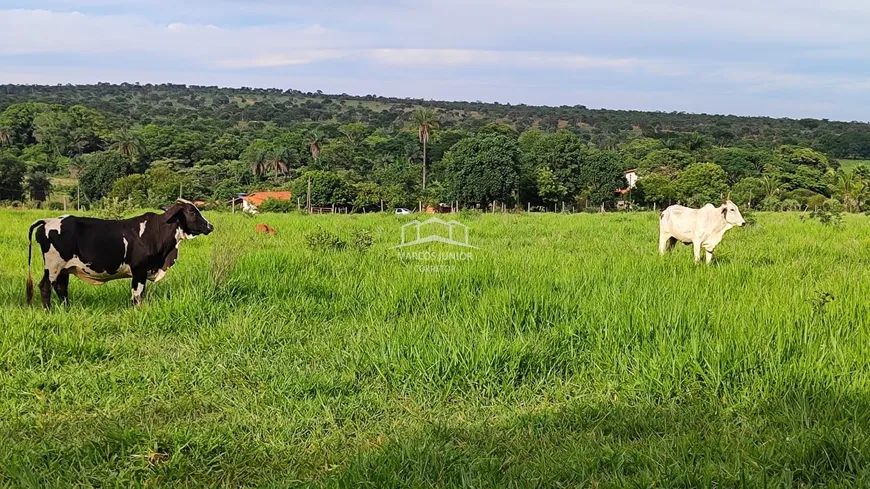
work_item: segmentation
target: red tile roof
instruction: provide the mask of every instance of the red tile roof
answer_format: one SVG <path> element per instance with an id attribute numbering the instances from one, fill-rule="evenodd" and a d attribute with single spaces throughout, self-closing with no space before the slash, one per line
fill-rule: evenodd
<path id="1" fill-rule="evenodd" d="M 259 206 L 268 199 L 286 200 L 287 201 L 292 200 L 292 196 L 290 191 L 267 191 L 263 192 L 257 192 L 249 194 L 242 199 L 255 206 Z"/>

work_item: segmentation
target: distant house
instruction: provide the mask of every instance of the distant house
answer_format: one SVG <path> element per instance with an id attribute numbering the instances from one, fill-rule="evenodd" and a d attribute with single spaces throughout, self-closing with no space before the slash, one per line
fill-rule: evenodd
<path id="1" fill-rule="evenodd" d="M 624 174 L 630 190 L 636 187 L 636 184 L 639 179 L 635 169 L 625 170 Z"/>
<path id="2" fill-rule="evenodd" d="M 290 191 L 262 191 L 240 196 L 233 200 L 233 205 L 240 205 L 243 211 L 251 213 L 256 213 L 259 206 L 267 200 L 272 199 L 290 201 L 292 200 L 292 195 Z"/>
<path id="3" fill-rule="evenodd" d="M 624 196 L 629 193 L 632 189 L 636 188 L 637 181 L 640 179 L 636 172 L 636 169 L 629 169 L 624 172 L 624 176 L 627 182 L 627 187 L 623 188 L 617 189 L 617 193 L 621 196 L 620 200 L 617 203 L 617 208 L 621 209 L 625 208 L 628 204 Z"/>

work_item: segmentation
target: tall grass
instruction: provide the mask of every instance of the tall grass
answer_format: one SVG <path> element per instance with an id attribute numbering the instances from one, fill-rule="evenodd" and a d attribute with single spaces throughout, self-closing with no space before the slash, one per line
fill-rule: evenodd
<path id="1" fill-rule="evenodd" d="M 46 313 L 24 306 L 27 228 L 39 212 L 0 213 L 0 362 L 0 482 L 13 486 L 326 486 L 658 487 L 866 486 L 870 433 L 870 270 L 870 222 L 865 216 L 847 216 L 844 226 L 828 227 L 787 214 L 759 214 L 756 226 L 728 232 L 711 267 L 693 265 L 690 248 L 681 246 L 669 257 L 658 257 L 656 215 L 487 215 L 466 217 L 474 257 L 431 274 L 397 255 L 401 227 L 409 216 L 260 216 L 279 236 L 254 235 L 252 220 L 226 214 L 209 215 L 216 233 L 182 244 L 179 261 L 162 282 L 148 285 L 144 307 L 130 308 L 128 280 L 95 287 L 71 280 L 71 307 Z M 372 248 L 310 249 L 305 236 L 322 229 L 350 242 L 363 231 L 372 238 Z M 434 244 L 430 251 L 453 251 Z"/>

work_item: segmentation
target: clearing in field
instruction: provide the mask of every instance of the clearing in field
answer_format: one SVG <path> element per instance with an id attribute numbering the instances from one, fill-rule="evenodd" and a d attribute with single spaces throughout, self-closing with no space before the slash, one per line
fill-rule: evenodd
<path id="1" fill-rule="evenodd" d="M 867 300 L 870 289 L 870 224 L 864 216 L 848 216 L 841 227 L 829 227 L 788 214 L 760 214 L 755 225 L 728 232 L 711 267 L 693 265 L 690 247 L 680 245 L 663 259 L 657 253 L 658 215 L 491 215 L 458 217 L 468 228 L 474 258 L 431 269 L 400 258 L 401 228 L 414 216 L 258 216 L 279 234 L 254 234 L 255 221 L 236 214 L 206 214 L 217 230 L 209 237 L 183 243 L 178 262 L 163 281 L 150 287 L 142 309 L 130 308 L 127 280 L 96 287 L 71 280 L 71 309 L 46 312 L 23 305 L 28 225 L 44 213 L 0 212 L 0 353 L 4 370 L 0 387 L 0 485 L 56 487 L 123 486 L 289 486 L 303 484 L 328 487 L 553 486 L 603 487 L 866 486 L 870 448 L 870 311 Z M 327 239 L 305 239 L 317 231 L 335 232 L 348 246 L 329 246 Z M 457 251 L 449 244 L 427 243 L 433 253 Z"/>

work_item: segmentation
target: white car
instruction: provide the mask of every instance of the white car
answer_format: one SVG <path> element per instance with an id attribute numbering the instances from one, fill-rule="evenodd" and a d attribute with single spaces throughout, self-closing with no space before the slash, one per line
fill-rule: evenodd
<path id="1" fill-rule="evenodd" d="M 393 210 L 396 215 L 409 215 L 413 213 L 408 209 L 404 208 L 403 208 L 397 208 Z"/>

